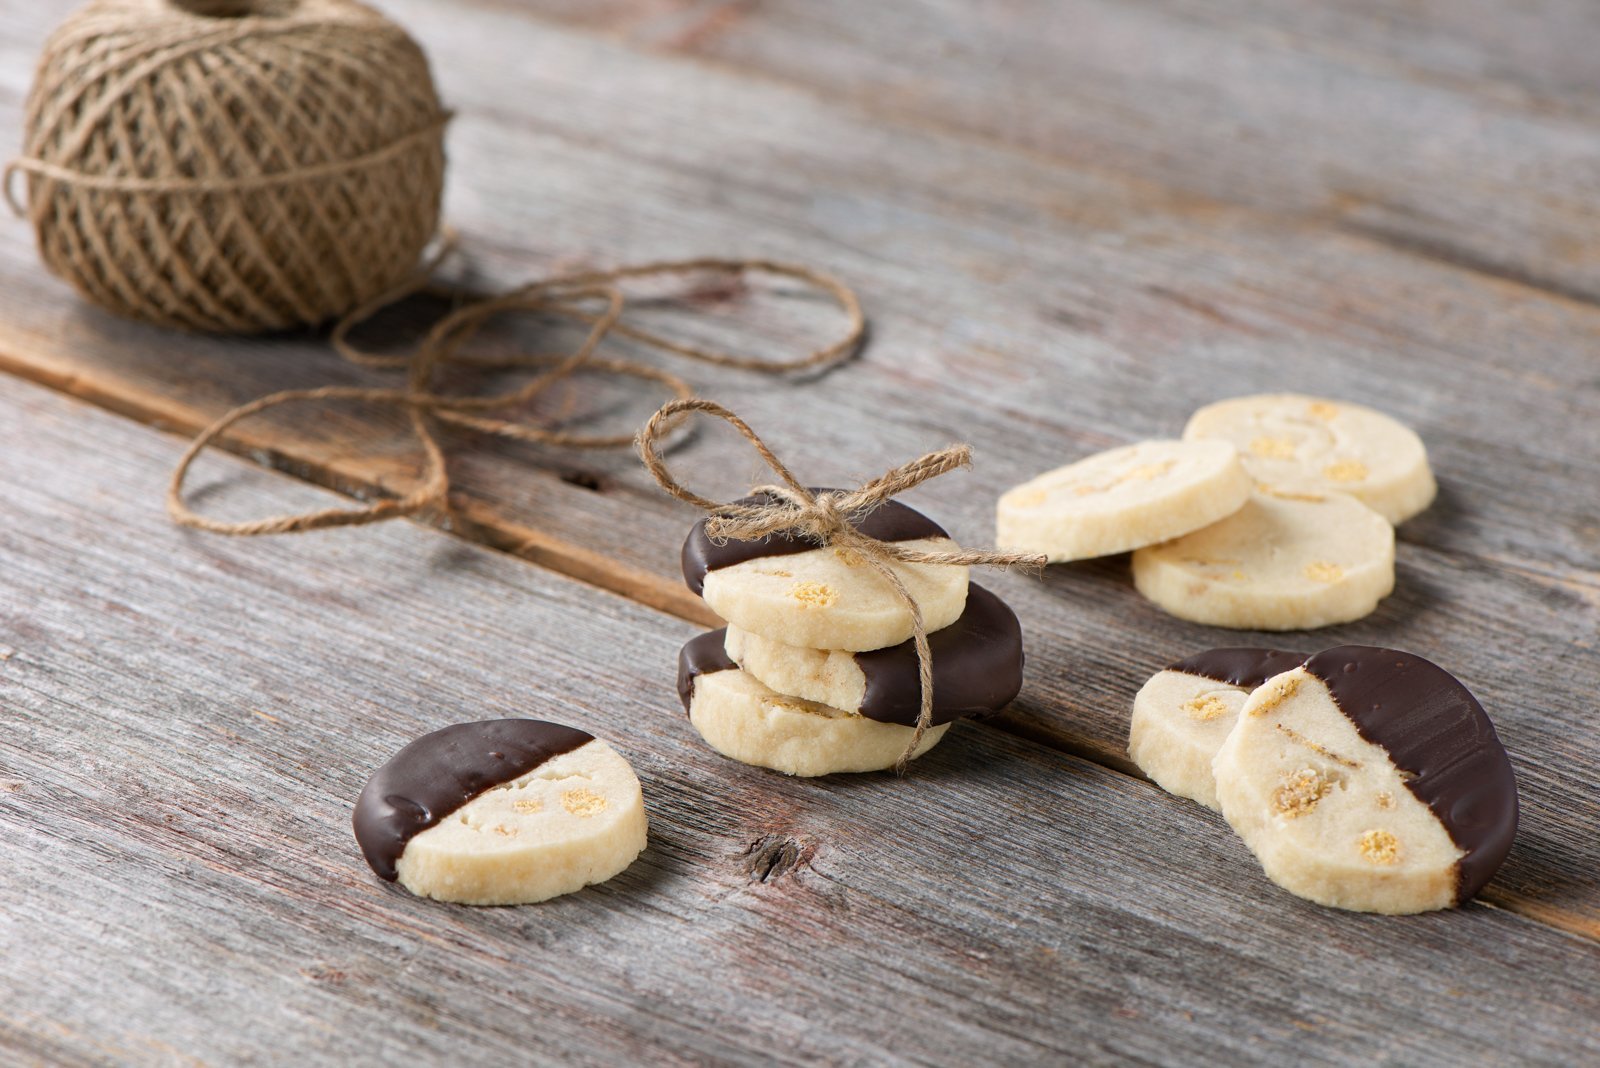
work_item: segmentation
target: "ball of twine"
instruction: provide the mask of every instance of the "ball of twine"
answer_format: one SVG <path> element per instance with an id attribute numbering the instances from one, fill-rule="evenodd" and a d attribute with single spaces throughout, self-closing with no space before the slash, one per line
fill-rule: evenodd
<path id="1" fill-rule="evenodd" d="M 439 103 L 425 55 L 401 28 L 356 0 L 93 0 L 51 35 L 27 105 L 25 156 L 7 168 L 5 188 L 15 207 L 13 177 L 25 174 L 30 218 L 46 265 L 94 302 L 116 313 L 162 325 L 218 332 L 254 332 L 321 323 L 372 299 L 410 275 L 437 228 L 444 173 L 443 132 L 449 116 Z"/>

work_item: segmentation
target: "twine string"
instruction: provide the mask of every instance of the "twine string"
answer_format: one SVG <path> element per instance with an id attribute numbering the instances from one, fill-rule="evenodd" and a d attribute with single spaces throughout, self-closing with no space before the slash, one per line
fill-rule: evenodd
<path id="1" fill-rule="evenodd" d="M 895 768 L 902 775 L 930 727 L 933 709 L 932 657 L 923 613 L 893 566 L 894 561 L 949 566 L 1045 566 L 1043 555 L 976 549 L 934 551 L 913 549 L 867 536 L 856 525 L 860 518 L 898 494 L 955 469 L 970 466 L 970 448 L 962 443 L 931 452 L 893 469 L 854 490 L 815 492 L 802 483 L 741 417 L 719 403 L 698 397 L 670 401 L 654 414 L 638 436 L 637 450 L 649 473 L 667 494 L 709 513 L 705 531 L 713 541 L 748 541 L 783 532 L 851 551 L 869 564 L 883 579 L 910 614 L 918 666 L 920 703 L 914 732 Z M 718 502 L 694 492 L 673 475 L 658 451 L 657 443 L 682 418 L 695 412 L 729 422 L 749 443 L 783 483 L 756 487 L 759 503 Z"/>
<path id="2" fill-rule="evenodd" d="M 633 434 L 606 435 L 538 426 L 490 414 L 525 404 L 580 371 L 635 378 L 661 385 L 681 401 L 694 393 L 688 382 L 658 367 L 595 355 L 608 337 L 621 334 L 651 348 L 710 364 L 775 374 L 825 369 L 853 356 L 865 334 L 865 319 L 854 291 L 833 276 L 807 267 L 757 259 L 698 259 L 651 262 L 608 270 L 562 274 L 458 306 L 435 323 L 409 355 L 389 355 L 363 350 L 350 337 L 356 328 L 396 302 L 421 292 L 461 299 L 465 291 L 435 282 L 432 274 L 455 249 L 455 234 L 447 232 L 417 273 L 351 311 L 335 325 L 329 341 L 345 360 L 369 369 L 405 371 L 404 388 L 339 386 L 279 391 L 230 410 L 201 431 L 182 454 L 169 483 L 166 504 L 169 515 L 181 525 L 223 535 L 252 536 L 371 524 L 448 506 L 450 486 L 445 454 L 434 427 L 441 423 L 527 443 L 582 449 L 622 448 L 634 444 Z M 186 503 L 184 486 L 194 461 L 243 419 L 286 404 L 360 402 L 401 408 L 424 459 L 415 487 L 360 507 L 339 507 L 232 522 L 203 517 Z M 773 360 L 735 355 L 684 343 L 622 321 L 627 305 L 622 281 L 707 273 L 743 274 L 755 272 L 797 280 L 831 297 L 847 317 L 846 329 L 837 339 L 796 358 Z M 588 325 L 582 341 L 569 353 L 478 356 L 461 351 L 492 317 L 514 311 L 556 315 Z M 530 379 L 512 390 L 488 394 L 445 393 L 434 389 L 435 372 L 447 364 L 485 370 L 542 369 Z"/>

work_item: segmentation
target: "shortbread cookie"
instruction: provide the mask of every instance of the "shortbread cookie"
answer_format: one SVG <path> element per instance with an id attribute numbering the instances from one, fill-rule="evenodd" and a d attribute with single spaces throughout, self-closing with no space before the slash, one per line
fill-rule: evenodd
<path id="1" fill-rule="evenodd" d="M 730 540 L 717 545 L 707 536 L 704 519 L 694 525 L 682 551 L 685 580 L 719 616 L 743 630 L 774 641 L 807 647 L 863 651 L 897 645 L 914 635 L 911 613 L 884 576 L 851 549 L 818 546 L 806 539 L 782 534 L 751 541 Z M 934 631 L 950 625 L 961 615 L 967 595 L 968 567 L 894 562 L 892 566 L 921 610 L 927 630 Z M 884 502 L 856 525 L 867 536 L 923 551 L 953 551 L 958 547 L 937 524 L 897 501 Z"/>
<path id="2" fill-rule="evenodd" d="M 1363 406 L 1293 394 L 1267 394 L 1224 400 L 1201 409 L 1192 416 L 1184 430 L 1184 440 L 1220 440 L 1234 443 L 1246 468 L 1260 482 L 1274 488 L 1349 493 L 1395 524 L 1424 510 L 1435 497 L 1436 486 L 1422 441 L 1414 432 L 1388 416 Z"/>
<path id="3" fill-rule="evenodd" d="M 861 652 L 805 648 L 774 642 L 731 626 L 726 629 L 726 656 L 771 689 L 880 721 L 914 727 L 920 712 L 920 672 L 914 641 L 883 649 Z M 970 584 L 964 613 L 956 622 L 929 635 L 934 684 L 932 724 L 997 712 L 1015 698 L 1022 684 L 1023 656 L 1021 629 L 1014 612 L 992 592 Z"/>
<path id="4" fill-rule="evenodd" d="M 1509 850 L 1518 821 L 1517 789 L 1510 762 L 1481 706 L 1459 681 L 1432 663 L 1411 654 L 1373 647 L 1345 646 L 1318 653 L 1301 666 L 1272 678 L 1253 692 L 1213 764 L 1222 813 L 1279 886 L 1315 902 L 1345 909 L 1397 914 L 1449 907 L 1471 898 L 1488 882 Z"/>
<path id="5" fill-rule="evenodd" d="M 1166 543 L 1137 550 L 1131 559 L 1135 588 L 1166 611 L 1185 620 L 1224 627 L 1267 630 L 1307 629 L 1356 620 L 1370 613 L 1394 585 L 1394 529 L 1378 514 L 1346 494 L 1257 492 L 1238 512 L 1211 526 Z"/>
<path id="6" fill-rule="evenodd" d="M 356 803 L 353 820 L 357 840 L 374 872 L 420 896 L 471 905 L 502 905 L 538 902 L 606 880 L 626 869 L 646 846 L 647 821 L 639 783 L 627 761 L 607 744 L 580 730 L 538 720 L 504 719 L 457 724 L 428 734 L 406 746 L 372 776 Z"/>
<path id="7" fill-rule="evenodd" d="M 1044 474 L 1011 489 L 1000 497 L 997 507 L 997 542 L 1002 549 L 1044 553 L 1052 563 L 1109 555 L 1161 542 L 1209 525 L 1241 508 L 1254 485 L 1232 445 L 1219 441 L 1148 441 L 1103 452 Z"/>
<path id="8" fill-rule="evenodd" d="M 1252 690 L 1271 677 L 1305 662 L 1306 654 L 1255 648 L 1224 648 L 1198 654 L 1155 674 L 1140 690 L 1133 704 L 1128 747 L 1131 760 L 1157 784 L 1170 793 L 1194 800 L 1212 809 L 1219 809 L 1212 767 L 1213 759 L 1237 720 L 1237 714 Z"/>
<path id="9" fill-rule="evenodd" d="M 692 641 L 680 655 L 680 689 L 692 724 L 713 749 L 736 761 L 801 776 L 881 770 L 895 766 L 914 734 L 910 727 L 886 723 L 796 697 L 780 695 L 736 667 L 718 669 L 700 657 L 725 638 L 721 631 L 712 631 L 698 649 Z M 920 756 L 937 743 L 948 729 L 948 724 L 928 729 L 913 756 Z"/>

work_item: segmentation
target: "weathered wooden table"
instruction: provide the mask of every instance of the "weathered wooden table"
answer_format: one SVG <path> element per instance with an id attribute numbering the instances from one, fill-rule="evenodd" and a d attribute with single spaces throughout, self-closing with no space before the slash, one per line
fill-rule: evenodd
<path id="1" fill-rule="evenodd" d="M 1600 1055 L 1600 105 L 1600 8 L 1581 0 L 1356 2 L 693 0 L 390 0 L 384 5 L 425 42 L 453 107 L 448 215 L 464 236 L 458 277 L 489 290 L 559 267 L 732 251 L 819 264 L 860 288 L 875 326 L 864 358 L 814 382 L 673 367 L 745 415 L 810 479 L 848 481 L 959 438 L 977 447 L 977 471 L 940 478 L 911 497 L 971 544 L 988 542 L 996 489 L 1094 448 L 1177 432 L 1190 410 L 1220 396 L 1286 387 L 1379 404 L 1422 432 L 1443 485 L 1438 504 L 1400 531 L 1398 591 L 1367 621 L 1286 642 L 1395 644 L 1449 665 L 1480 695 L 1512 753 L 1522 786 L 1523 828 L 1508 863 L 1480 900 L 1452 913 L 1388 919 L 1318 909 L 1274 889 L 1220 819 L 1142 782 L 1122 752 L 1130 697 L 1150 672 L 1181 654 L 1242 636 L 1175 622 L 1133 594 L 1122 560 L 986 579 L 1017 607 L 1029 636 L 1024 696 L 1000 722 L 961 727 L 911 775 L 792 780 L 720 760 L 693 737 L 672 691 L 675 650 L 707 617 L 676 579 L 676 550 L 693 513 L 657 494 L 629 454 L 561 453 L 452 433 L 453 508 L 422 523 L 242 543 L 175 529 L 159 499 L 185 435 L 231 405 L 281 387 L 384 381 L 338 361 L 319 336 L 227 341 L 147 330 L 90 310 L 38 268 L 25 224 L 0 228 L 0 870 L 0 1061 L 11 1063 L 1009 1063 L 1093 1062 L 1596 1063 Z M 611 737 L 637 765 L 652 818 L 651 848 L 614 882 L 536 908 L 476 910 L 420 902 L 370 876 L 348 834 L 349 806 L 374 764 L 422 730 L 493 714 L 549 716 Z M 392 412 L 285 410 L 241 428 L 244 460 L 213 458 L 199 472 L 208 511 L 237 516 L 405 489 L 419 464 Z M 711 288 L 673 326 L 723 346 L 790 352 L 829 328 L 817 306 L 778 293 Z M 33 55 L 70 4 L 6 1 L 0 59 L 0 124 L 15 142 Z M 722 493 L 758 473 L 733 441 L 707 432 L 679 455 Z M 638 392 L 609 417 L 625 429 L 657 401 Z"/>

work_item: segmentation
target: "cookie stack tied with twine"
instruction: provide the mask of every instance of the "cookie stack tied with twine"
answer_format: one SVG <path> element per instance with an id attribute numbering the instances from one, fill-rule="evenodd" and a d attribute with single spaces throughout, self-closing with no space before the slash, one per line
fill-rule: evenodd
<path id="1" fill-rule="evenodd" d="M 1394 526 L 1431 504 L 1437 488 L 1420 437 L 1388 416 L 1362 406 L 1294 394 L 1270 394 L 1220 401 L 1193 414 L 1180 441 L 1150 441 L 1113 449 L 1039 476 L 1002 494 L 997 507 L 997 540 L 1002 548 L 1044 552 L 1054 564 L 1131 551 L 1135 588 L 1166 611 L 1184 620 L 1224 627 L 1280 631 L 1323 627 L 1368 615 L 1394 587 Z"/>
<path id="2" fill-rule="evenodd" d="M 742 419 L 714 401 L 692 399 L 670 402 L 658 411 L 639 435 L 638 450 L 652 476 L 667 493 L 710 513 L 693 527 L 682 552 L 685 580 L 729 626 L 692 639 L 679 654 L 679 692 L 692 723 L 711 747 L 737 761 L 802 776 L 898 769 L 934 746 L 956 719 L 999 711 L 1015 697 L 1021 686 L 1023 659 L 1020 625 L 1001 599 L 967 581 L 970 566 L 1043 565 L 1043 556 L 959 548 L 935 522 L 891 498 L 970 461 L 970 450 L 962 444 L 922 456 L 854 490 L 817 489 L 802 484 Z M 723 418 L 744 436 L 781 480 L 737 501 L 722 503 L 697 495 L 674 478 L 656 451 L 659 440 L 688 412 Z"/>
<path id="3" fill-rule="evenodd" d="M 70 17 L 49 39 L 28 100 L 24 155 L 6 169 L 6 191 L 14 209 L 31 218 L 45 265 L 93 302 L 117 314 L 160 325 L 215 332 L 249 333 L 322 323 L 349 311 L 410 277 L 438 227 L 445 164 L 443 133 L 450 114 L 440 105 L 424 52 L 401 28 L 356 0 L 94 0 Z M 19 174 L 25 178 L 28 206 L 22 209 L 13 187 Z"/>

